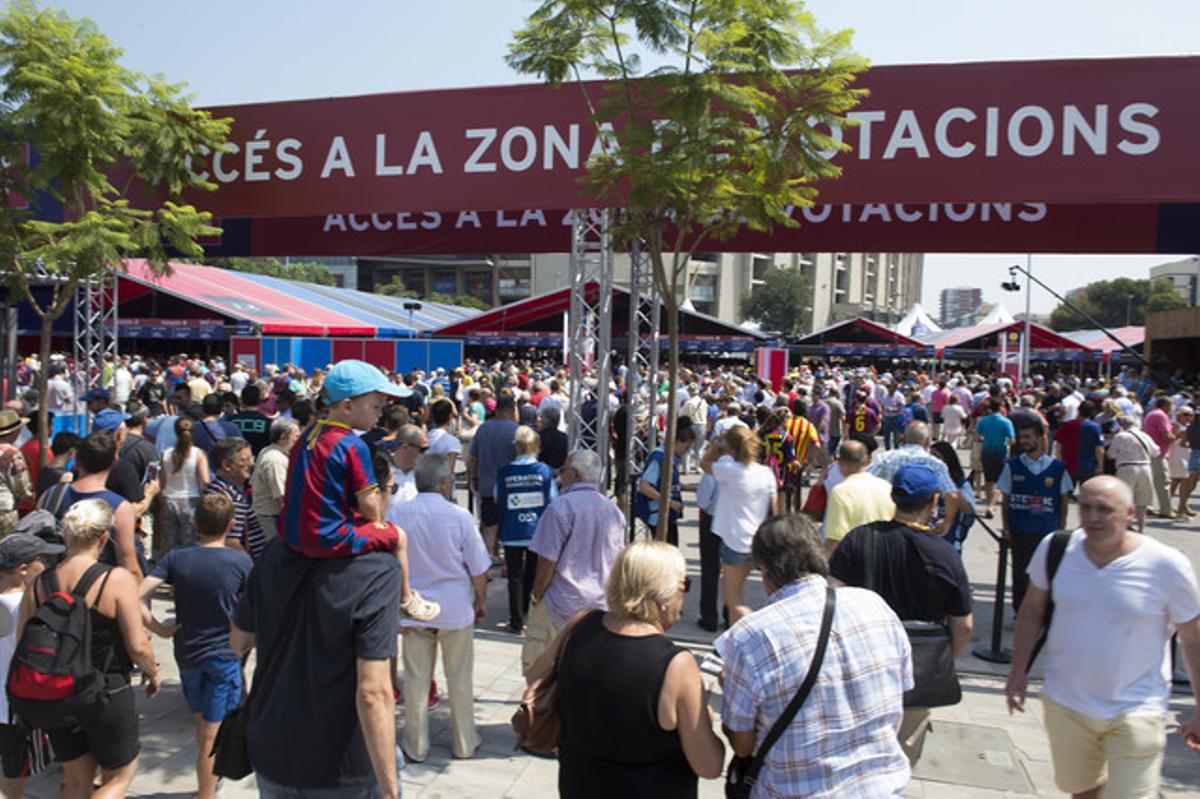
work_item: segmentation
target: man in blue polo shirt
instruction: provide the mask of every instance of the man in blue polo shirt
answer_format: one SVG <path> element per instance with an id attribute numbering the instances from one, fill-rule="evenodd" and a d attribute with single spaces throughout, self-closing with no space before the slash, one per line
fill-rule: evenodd
<path id="1" fill-rule="evenodd" d="M 981 444 L 981 464 L 984 472 L 985 488 L 985 509 L 982 516 L 989 519 L 993 516 L 995 505 L 995 487 L 1007 461 L 1010 442 L 1016 437 L 1012 422 L 1001 413 L 1003 405 L 999 398 L 994 397 L 988 400 L 988 414 L 979 420 L 976 425 L 976 435 Z"/>
<path id="2" fill-rule="evenodd" d="M 657 527 L 662 498 L 663 466 L 666 448 L 661 443 L 650 455 L 639 481 L 635 504 L 635 515 L 649 527 L 653 536 Z M 690 420 L 682 417 L 677 419 L 675 457 L 672 464 L 672 485 L 668 519 L 667 542 L 678 546 L 678 521 L 682 515 L 682 495 L 679 472 L 679 461 L 692 445 L 696 436 L 695 430 Z"/>
<path id="3" fill-rule="evenodd" d="M 1004 496 L 1003 509 L 1003 529 L 1011 547 L 1013 572 L 1012 595 L 1014 611 L 1018 611 L 1028 585 L 1027 569 L 1037 547 L 1044 536 L 1066 527 L 1069 496 L 1073 489 L 1073 483 L 1064 463 L 1045 453 L 1045 429 L 1039 420 L 1023 423 L 1016 433 L 1021 455 L 1007 460 L 996 486 Z"/>

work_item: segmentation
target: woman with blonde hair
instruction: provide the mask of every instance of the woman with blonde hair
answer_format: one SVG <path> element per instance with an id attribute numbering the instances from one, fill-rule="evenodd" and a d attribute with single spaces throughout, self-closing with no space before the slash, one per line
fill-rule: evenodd
<path id="1" fill-rule="evenodd" d="M 109 537 L 114 515 L 104 500 L 86 500 L 75 503 L 66 513 L 61 524 L 67 550 L 65 559 L 54 569 L 47 571 L 27 589 L 22 600 L 17 638 L 42 602 L 53 592 L 76 593 L 84 597 L 91 613 L 91 660 L 104 677 L 105 691 L 94 710 L 77 726 L 47 730 L 55 756 L 63 770 L 63 784 L 59 797 L 95 797 L 106 799 L 125 796 L 135 774 L 140 746 L 137 715 L 130 678 L 133 663 L 141 669 L 148 698 L 157 695 L 159 688 L 158 666 L 143 625 L 136 578 L 123 567 L 100 564 L 97 558 Z M 93 780 L 98 765 L 100 769 L 100 786 L 93 791 Z"/>
<path id="2" fill-rule="evenodd" d="M 760 463 L 761 443 L 755 433 L 745 427 L 735 426 L 722 435 L 720 447 L 710 446 L 703 455 L 700 465 L 703 471 L 712 475 L 718 481 L 717 498 L 711 531 L 721 538 L 722 588 L 730 626 L 751 611 L 743 604 L 742 589 L 752 567 L 750 556 L 751 543 L 758 526 L 769 516 L 782 512 L 775 478 L 770 468 Z"/>
<path id="3" fill-rule="evenodd" d="M 194 521 L 195 510 L 205 487 L 210 481 L 209 465 L 205 452 L 193 442 L 194 421 L 185 415 L 175 420 L 176 440 L 174 446 L 164 450 L 159 477 L 163 497 L 163 501 L 155 530 L 154 549 L 156 557 L 160 557 L 175 546 L 194 544 L 196 537 Z"/>
<path id="4" fill-rule="evenodd" d="M 638 541 L 626 548 L 615 561 L 607 587 L 608 611 L 585 611 L 572 620 L 529 671 L 530 692 L 558 661 L 558 698 L 564 729 L 559 748 L 559 792 L 562 797 L 652 796 L 667 799 L 697 797 L 697 776 L 712 779 L 721 775 L 725 747 L 715 733 L 698 666 L 692 654 L 672 643 L 664 633 L 679 619 L 690 582 L 682 552 L 666 542 Z"/>

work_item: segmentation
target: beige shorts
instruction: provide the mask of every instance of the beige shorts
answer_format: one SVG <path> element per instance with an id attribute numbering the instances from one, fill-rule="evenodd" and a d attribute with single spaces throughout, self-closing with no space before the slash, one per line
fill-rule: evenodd
<path id="1" fill-rule="evenodd" d="M 550 645 L 554 640 L 559 631 L 554 625 L 544 601 L 531 605 L 526 622 L 526 631 L 522 649 L 522 661 L 523 673 L 527 673 L 533 664 Z"/>
<path id="2" fill-rule="evenodd" d="M 1129 486 L 1133 494 L 1134 505 L 1140 507 L 1147 507 L 1154 503 L 1154 489 L 1150 464 L 1146 463 L 1122 464 L 1117 467 L 1116 475 Z"/>
<path id="3" fill-rule="evenodd" d="M 1164 715 L 1149 713 L 1127 713 L 1110 720 L 1095 719 L 1058 704 L 1042 695 L 1045 722 L 1049 738 L 1056 786 L 1066 793 L 1082 793 L 1104 784 L 1104 796 L 1136 799 L 1157 797 L 1166 738 L 1166 719 Z"/>

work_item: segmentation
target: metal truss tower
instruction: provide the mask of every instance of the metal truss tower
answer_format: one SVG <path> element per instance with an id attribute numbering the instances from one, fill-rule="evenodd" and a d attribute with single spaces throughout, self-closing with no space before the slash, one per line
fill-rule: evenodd
<path id="1" fill-rule="evenodd" d="M 605 209 L 575 209 L 572 214 L 571 287 L 566 347 L 570 385 L 570 404 L 567 410 L 569 444 L 571 448 L 587 448 L 598 453 L 606 474 L 609 458 L 609 389 L 612 361 L 611 345 L 613 264 L 611 236 L 609 230 L 609 211 Z"/>
<path id="2" fill-rule="evenodd" d="M 627 358 L 626 393 L 628 404 L 625 435 L 626 451 L 615 455 L 624 458 L 630 479 L 640 473 L 649 455 L 657 445 L 657 426 L 652 422 L 657 389 L 656 380 L 660 355 L 659 336 L 661 312 L 661 300 L 649 257 L 639 243 L 635 242 L 630 253 L 630 283 Z M 633 520 L 636 491 L 631 484 L 627 493 L 627 518 Z"/>
<path id="3" fill-rule="evenodd" d="M 111 357 L 115 360 L 117 354 L 118 296 L 118 279 L 114 270 L 107 270 L 100 274 L 81 281 L 77 287 L 74 305 L 74 358 L 77 374 L 81 375 L 84 390 L 102 386 L 102 375 L 106 358 Z M 83 413 L 77 399 L 76 413 Z"/>

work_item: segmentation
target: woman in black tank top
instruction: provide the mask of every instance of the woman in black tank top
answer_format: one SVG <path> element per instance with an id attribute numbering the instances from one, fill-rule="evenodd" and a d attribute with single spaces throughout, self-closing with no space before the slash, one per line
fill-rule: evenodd
<path id="1" fill-rule="evenodd" d="M 143 626 L 136 578 L 129 571 L 116 566 L 104 568 L 84 592 L 92 620 L 92 665 L 105 674 L 105 693 L 79 725 L 47 730 L 56 759 L 63 766 L 63 796 L 124 797 L 137 769 L 139 746 L 136 710 L 129 678 L 131 662 L 141 667 L 150 697 L 158 693 L 158 668 Z M 54 570 L 45 572 L 23 595 L 17 636 L 51 591 L 71 592 L 89 570 L 98 565 L 98 558 L 113 524 L 113 511 L 103 499 L 88 499 L 75 503 L 64 515 L 62 527 L 67 548 L 66 559 Z M 93 793 L 92 786 L 97 766 L 101 769 L 101 785 Z"/>
<path id="2" fill-rule="evenodd" d="M 583 613 L 560 634 L 566 637 L 559 665 L 558 694 L 565 729 L 559 752 L 559 790 L 562 797 L 624 797 L 653 796 L 657 799 L 694 798 L 697 794 L 697 775 L 712 779 L 721 775 L 725 748 L 715 733 L 698 666 L 690 653 L 674 645 L 663 633 L 679 618 L 688 582 L 684 558 L 676 547 L 660 542 L 638 542 L 629 546 L 616 560 L 606 593 L 611 611 Z M 531 680 L 548 670 L 558 646 L 551 646 L 549 655 L 531 668 Z"/>

